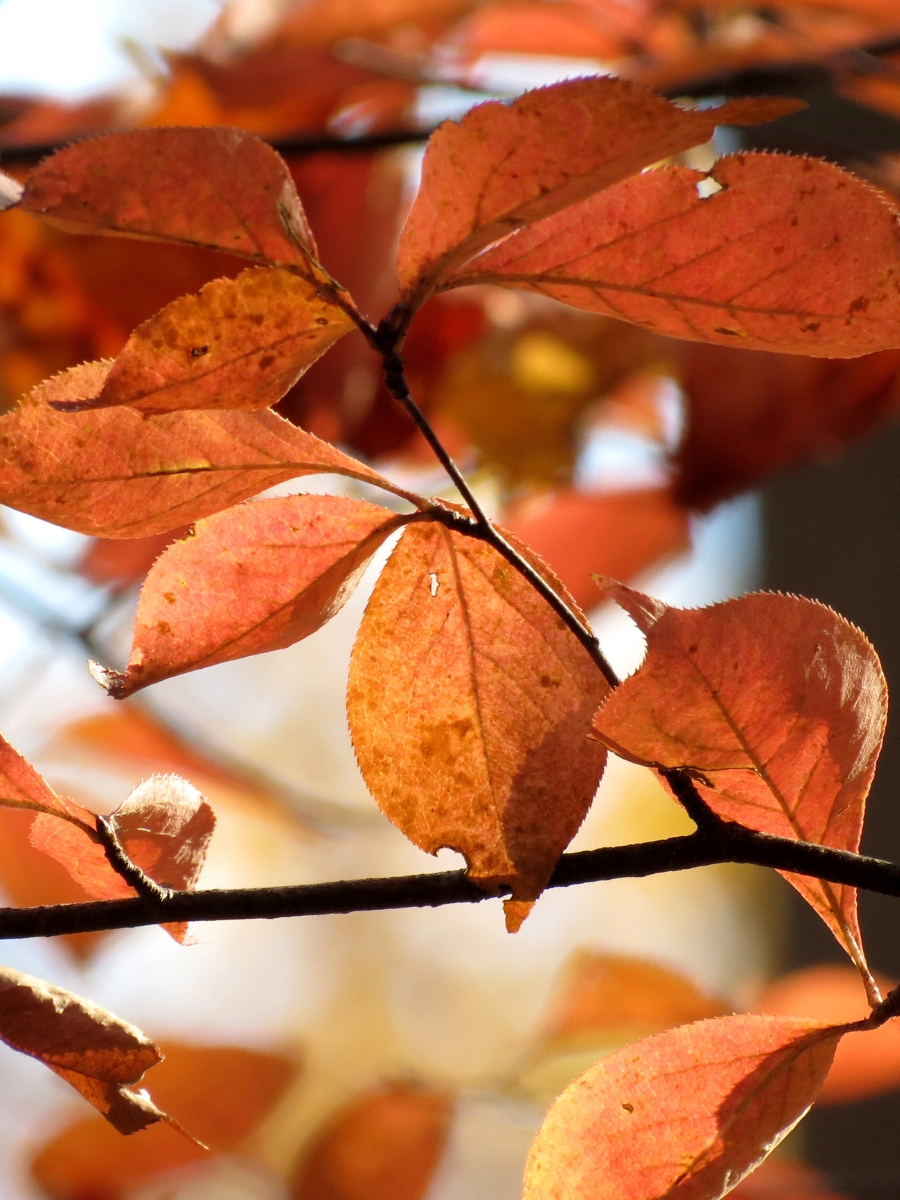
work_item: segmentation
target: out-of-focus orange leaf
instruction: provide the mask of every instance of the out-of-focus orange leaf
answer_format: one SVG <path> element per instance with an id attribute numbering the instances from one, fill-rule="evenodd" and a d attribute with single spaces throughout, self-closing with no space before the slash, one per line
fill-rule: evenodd
<path id="1" fill-rule="evenodd" d="M 424 162 L 421 186 L 401 237 L 397 267 L 405 297 L 420 300 L 438 284 L 448 281 L 463 264 L 491 243 L 585 199 L 659 160 L 707 140 L 718 124 L 755 124 L 803 107 L 797 102 L 764 99 L 731 101 L 716 110 L 683 110 L 650 91 L 616 78 L 597 77 L 566 82 L 528 92 L 510 105 L 492 101 L 472 109 L 460 122 L 446 121 L 430 139 Z"/>
<path id="2" fill-rule="evenodd" d="M 132 1093 L 127 1086 L 139 1083 L 145 1072 L 163 1059 L 158 1047 L 140 1031 L 101 1008 L 65 990 L 7 968 L 0 968 L 0 1038 L 13 1048 L 44 1063 L 81 1093 L 119 1133 L 130 1134 L 166 1118 L 145 1093 Z"/>
<path id="3" fill-rule="evenodd" d="M 552 1106 L 530 1150 L 522 1200 L 646 1200 L 649 1196 L 696 1200 L 721 1196 L 764 1159 L 805 1113 L 821 1087 L 843 1029 L 796 1017 L 730 1016 L 679 1027 L 632 1044 L 603 1059 L 568 1087 Z"/>
<path id="4" fill-rule="evenodd" d="M 533 902 L 545 885 L 559 857 L 581 823 L 593 797 L 605 763 L 605 752 L 587 739 L 591 713 L 609 688 L 585 649 L 544 600 L 493 548 L 434 523 L 407 527 L 370 597 L 352 656 L 348 690 L 348 719 L 360 767 L 369 789 L 386 815 L 416 844 L 432 854 L 446 845 L 464 854 L 472 878 L 488 888 L 509 884 L 514 902 L 507 907 L 508 924 L 516 928 L 523 916 L 515 901 Z M 550 584 L 563 595 L 564 588 L 535 556 L 529 556 Z"/>
<path id="5" fill-rule="evenodd" d="M 756 1011 L 778 1015 L 805 1016 L 833 1023 L 850 1022 L 867 1018 L 870 1010 L 857 972 L 848 967 L 824 964 L 793 972 L 769 984 L 756 999 L 752 1007 Z M 900 1088 L 900 1026 L 895 1018 L 874 1030 L 846 1035 L 838 1047 L 833 1065 L 819 1097 L 818 1103 L 839 1105 Z M 893 988 L 894 981 L 878 978 L 879 987 L 885 993 Z"/>
<path id="6" fill-rule="evenodd" d="M 684 438 L 677 452 L 677 497 L 691 507 L 707 507 L 758 482 L 778 470 L 815 457 L 831 457 L 900 411 L 900 350 L 887 350 L 848 361 L 775 354 L 684 342 L 676 350 L 689 414 Z"/>
<path id="7" fill-rule="evenodd" d="M 734 1200 L 851 1200 L 846 1196 L 837 1194 L 828 1186 L 827 1182 L 816 1170 L 796 1162 L 782 1159 L 768 1159 L 755 1171 L 743 1180 L 731 1194 Z"/>
<path id="8" fill-rule="evenodd" d="M 159 555 L 173 542 L 187 533 L 191 526 L 182 526 L 176 529 L 148 537 L 121 540 L 100 538 L 93 541 L 78 564 L 80 572 L 94 582 L 104 585 L 110 585 L 114 591 L 120 591 L 136 581 L 143 578 Z"/>
<path id="9" fill-rule="evenodd" d="M 385 36 L 398 27 L 437 27 L 474 7 L 478 0 L 352 0 L 313 0 L 293 9 L 280 26 L 275 40 L 289 45 L 328 46 L 345 38 Z"/>
<path id="10" fill-rule="evenodd" d="M 674 609 L 612 581 L 604 581 L 604 592 L 627 610 L 647 638 L 647 655 L 640 669 L 611 694 L 595 717 L 595 732 L 616 754 L 647 765 L 691 768 L 704 774 L 695 784 L 705 801 L 719 815 L 761 832 L 856 851 L 859 845 L 866 802 L 886 723 L 887 685 L 876 653 L 862 632 L 821 603 L 795 597 L 760 593 L 697 610 Z M 861 971 L 869 976 L 861 946 L 855 888 L 783 873 L 823 918 Z"/>
<path id="11" fill-rule="evenodd" d="M 351 1102 L 336 1114 L 314 1140 L 298 1164 L 291 1189 L 292 1200 L 424 1200 L 446 1144 L 452 1112 L 452 1098 L 446 1093 L 400 1083 L 381 1087 Z"/>
<path id="12" fill-rule="evenodd" d="M 590 575 L 601 574 L 629 580 L 665 556 L 685 549 L 690 542 L 687 510 L 675 503 L 668 488 L 592 494 L 562 489 L 521 502 L 503 514 L 504 525 L 550 564 L 582 608 L 597 605 L 597 591 Z"/>
<path id="13" fill-rule="evenodd" d="M 609 22 L 600 21 L 585 5 L 561 2 L 549 4 L 537 0 L 510 0 L 510 2 L 482 5 L 454 34 L 453 40 L 471 53 L 493 52 L 607 58 L 620 56 L 624 49 L 622 38 Z"/>
<path id="14" fill-rule="evenodd" d="M 167 677 L 220 662 L 286 647 L 316 631 L 342 607 L 380 544 L 410 519 L 368 502 L 333 496 L 297 495 L 251 502 L 199 523 L 193 535 L 172 545 L 154 564 L 142 589 L 135 619 L 132 650 L 126 673 L 109 672 L 109 690 L 117 699 Z"/>
<path id="15" fill-rule="evenodd" d="M 138 129 L 101 136 L 72 145 L 46 158 L 29 176 L 21 206 L 67 232 L 119 235 L 175 242 L 221 250 L 265 264 L 282 264 L 306 267 L 317 250 L 289 172 L 279 154 L 256 137 L 229 127 Z"/>
<path id="16" fill-rule="evenodd" d="M 165 1059 L 154 1072 L 154 1091 L 160 1102 L 215 1153 L 224 1153 L 238 1146 L 273 1108 L 297 1074 L 296 1064 L 282 1055 L 228 1046 L 191 1046 L 164 1044 Z M 121 1200 L 133 1187 L 161 1172 L 201 1161 L 209 1154 L 162 1124 L 127 1140 L 116 1137 L 100 1120 L 90 1118 L 72 1123 L 37 1151 L 30 1169 L 37 1185 L 53 1200 L 85 1200 L 87 1196 L 111 1200 Z"/>
<path id="17" fill-rule="evenodd" d="M 809 158 L 747 153 L 722 158 L 707 175 L 680 166 L 644 172 L 512 236 L 459 271 L 448 286 L 469 282 L 522 287 L 581 308 L 620 318 L 671 336 L 734 346 L 823 357 L 852 357 L 900 345 L 900 220 L 887 196 L 831 164 Z M 721 190 L 702 198 L 697 187 L 711 182 Z"/>
<path id="18" fill-rule="evenodd" d="M 55 824 L 61 820 L 88 834 L 95 830 L 94 816 L 85 808 L 57 795 L 35 769 L 7 742 L 0 737 L 0 805 L 27 810 L 40 814 L 46 814 Z"/>
<path id="19" fill-rule="evenodd" d="M 161 886 L 178 890 L 190 890 L 196 886 L 215 825 L 214 810 L 193 786 L 177 776 L 155 775 L 137 787 L 115 812 L 110 821 L 113 831 L 130 860 Z M 40 814 L 33 823 L 30 838 L 35 847 L 58 860 L 89 895 L 104 899 L 120 898 L 135 894 L 132 888 L 109 864 L 103 847 L 80 828 Z M 165 926 L 177 941 L 184 941 L 187 929 L 185 922 Z"/>
<path id="20" fill-rule="evenodd" d="M 0 502 L 63 526 L 106 537 L 150 536 L 208 515 L 243 500 L 276 483 L 307 474 L 335 472 L 382 486 L 410 500 L 410 494 L 391 485 L 378 473 L 270 412 L 223 411 L 218 413 L 187 410 L 147 417 L 127 406 L 77 413 L 61 413 L 43 405 L 25 405 L 0 418 Z"/>
<path id="21" fill-rule="evenodd" d="M 310 281 L 276 268 L 251 268 L 234 279 L 220 279 L 207 284 L 197 296 L 182 296 L 135 330 L 103 381 L 100 394 L 48 402 L 64 411 L 127 404 L 143 412 L 158 413 L 182 409 L 258 409 L 274 405 L 320 355 L 354 326 L 342 308 L 322 298 Z"/>

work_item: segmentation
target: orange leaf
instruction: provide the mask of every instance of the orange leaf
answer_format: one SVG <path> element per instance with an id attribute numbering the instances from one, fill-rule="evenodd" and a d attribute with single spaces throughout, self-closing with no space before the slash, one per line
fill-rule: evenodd
<path id="1" fill-rule="evenodd" d="M 741 1015 L 714 1019 L 673 1029 L 632 1044 L 601 1060 L 566 1089 L 551 1108 L 531 1148 L 526 1167 L 523 1200 L 643 1200 L 665 1196 L 669 1200 L 711 1200 L 722 1196 L 758 1165 L 805 1114 L 821 1086 L 843 1030 L 804 1019 Z"/>
<path id="2" fill-rule="evenodd" d="M 52 817 L 55 823 L 59 818 L 77 828 L 93 833 L 95 826 L 94 814 L 71 801 L 57 795 L 30 763 L 0 736 L 0 805 L 29 810 Z"/>
<path id="3" fill-rule="evenodd" d="M 674 502 L 668 488 L 592 494 L 564 488 L 520 503 L 503 515 L 503 525 L 544 558 L 583 608 L 591 608 L 597 604 L 597 592 L 590 575 L 596 573 L 624 579 L 632 578 L 663 557 L 686 548 L 689 543 L 688 512 Z"/>
<path id="4" fill-rule="evenodd" d="M 348 717 L 363 778 L 382 810 L 416 845 L 431 853 L 447 845 L 465 855 L 471 876 L 488 888 L 510 885 L 514 901 L 533 901 L 546 884 L 562 851 L 577 831 L 593 798 L 605 763 L 605 751 L 588 740 L 590 714 L 609 689 L 585 649 L 532 587 L 493 547 L 430 522 L 406 528 L 371 596 L 352 655 L 348 691 Z M 535 565 L 561 594 L 564 588 L 537 559 Z M 507 918 L 514 926 L 522 910 L 512 909 Z"/>
<path id="5" fill-rule="evenodd" d="M 722 159 L 707 176 L 681 167 L 642 173 L 510 238 L 485 253 L 447 284 L 492 283 L 534 290 L 580 308 L 617 317 L 671 336 L 743 347 L 827 357 L 851 357 L 900 345 L 900 231 L 897 211 L 884 194 L 829 163 L 772 154 L 741 154 Z M 697 189 L 708 178 L 722 189 L 702 200 Z"/>
<path id="6" fill-rule="evenodd" d="M 609 580 L 603 589 L 629 612 L 647 638 L 647 655 L 639 671 L 619 685 L 594 718 L 597 735 L 619 755 L 648 765 L 693 768 L 709 781 L 696 783 L 703 798 L 717 814 L 761 832 L 856 851 L 859 846 L 866 800 L 885 729 L 887 685 L 875 652 L 861 631 L 823 605 L 796 597 L 759 593 L 694 611 L 673 609 Z M 856 889 L 784 873 L 827 923 L 860 970 L 866 972 L 857 917 Z"/>
<path id="7" fill-rule="evenodd" d="M 598 77 L 569 81 L 531 91 L 508 105 L 494 100 L 470 110 L 459 122 L 445 121 L 430 140 L 423 165 L 422 184 L 401 237 L 397 266 L 404 295 L 418 305 L 429 291 L 484 248 L 515 231 L 560 211 L 664 158 L 708 140 L 719 124 L 756 124 L 796 110 L 803 105 L 791 100 L 754 99 L 732 101 L 717 109 L 698 111 L 679 108 L 651 91 L 620 79 Z"/>
<path id="8" fill-rule="evenodd" d="M 445 1147 L 452 1113 L 452 1099 L 445 1093 L 400 1083 L 383 1086 L 353 1101 L 335 1115 L 314 1140 L 299 1165 L 291 1192 L 292 1200 L 424 1200 Z"/>
<path id="9" fill-rule="evenodd" d="M 182 409 L 259 409 L 275 404 L 319 356 L 354 326 L 340 307 L 322 298 L 310 281 L 276 268 L 255 267 L 232 279 L 218 279 L 204 286 L 197 296 L 182 296 L 137 328 L 109 371 L 99 395 L 49 402 L 64 411 L 128 404 L 144 412 L 159 413 Z"/>
<path id="10" fill-rule="evenodd" d="M 78 413 L 61 413 L 43 405 L 25 405 L 0 418 L 0 502 L 77 531 L 108 537 L 134 537 L 162 533 L 235 504 L 279 482 L 308 474 L 334 472 L 380 486 L 417 502 L 369 468 L 270 412 L 213 412 L 183 411 L 148 417 L 126 406 Z"/>
<path id="11" fill-rule="evenodd" d="M 177 776 L 154 775 L 134 790 L 113 815 L 109 823 L 130 860 L 163 887 L 189 891 L 196 886 L 216 820 L 212 808 L 193 786 Z M 32 845 L 59 861 L 89 895 L 103 899 L 120 898 L 136 894 L 109 863 L 103 847 L 79 827 L 42 815 L 35 818 L 30 835 Z M 177 941 L 184 941 L 187 927 L 185 922 L 165 926 Z"/>
<path id="12" fill-rule="evenodd" d="M 112 359 L 85 362 L 69 368 L 41 382 L 22 400 L 22 404 L 31 405 L 41 404 L 64 408 L 70 403 L 99 396 L 113 363 Z"/>
<path id="13" fill-rule="evenodd" d="M 849 967 L 822 964 L 793 972 L 767 985 L 752 1007 L 756 1011 L 779 1015 L 804 1016 L 832 1023 L 861 1021 L 869 1016 L 869 1005 L 858 974 Z M 818 1104 L 844 1104 L 900 1088 L 900 1024 L 895 1018 L 873 1030 L 847 1034 L 838 1046 L 833 1064 L 818 1099 Z M 893 989 L 894 982 L 879 978 L 878 983 L 884 993 Z"/>
<path id="14" fill-rule="evenodd" d="M 164 1060 L 154 1072 L 154 1091 L 161 1103 L 208 1145 L 213 1152 L 228 1152 L 245 1139 L 280 1099 L 296 1074 L 296 1065 L 281 1055 L 228 1046 L 188 1046 L 166 1043 Z M 172 1128 L 160 1124 L 127 1140 L 115 1136 L 100 1120 L 89 1118 L 77 1121 L 62 1130 L 37 1152 L 31 1167 L 33 1177 L 42 1191 L 55 1200 L 84 1200 L 88 1195 L 118 1200 L 138 1184 L 161 1172 L 187 1166 L 207 1158 L 209 1153 L 175 1133 Z"/>
<path id="15" fill-rule="evenodd" d="M 79 1091 L 120 1133 L 133 1133 L 166 1117 L 145 1094 L 134 1094 L 125 1086 L 137 1084 L 148 1069 L 162 1061 L 158 1047 L 137 1029 L 103 1009 L 60 988 L 0 966 L 0 1038 L 14 1049 L 40 1060 Z"/>
<path id="16" fill-rule="evenodd" d="M 171 546 L 155 562 L 142 588 L 135 620 L 132 650 L 126 673 L 105 672 L 105 685 L 119 699 L 162 679 L 210 665 L 289 646 L 319 629 L 343 606 L 379 545 L 410 519 L 379 506 L 338 496 L 295 495 L 247 503 L 198 523 L 195 533 Z"/>
<path id="17" fill-rule="evenodd" d="M 63 149 L 43 160 L 29 176 L 20 207 L 69 232 L 119 235 L 188 244 L 226 251 L 264 264 L 279 263 L 304 266 L 317 251 L 290 174 L 280 156 L 258 138 L 232 127 L 138 129 L 91 138 Z"/>

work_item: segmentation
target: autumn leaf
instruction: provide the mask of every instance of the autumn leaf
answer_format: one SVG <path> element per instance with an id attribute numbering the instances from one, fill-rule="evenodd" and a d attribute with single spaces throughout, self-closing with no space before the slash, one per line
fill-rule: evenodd
<path id="1" fill-rule="evenodd" d="M 597 605 L 597 591 L 590 575 L 597 573 L 628 580 L 666 556 L 686 549 L 689 543 L 688 511 L 675 503 L 667 487 L 592 494 L 562 488 L 518 503 L 503 514 L 503 525 L 545 559 L 581 606 L 588 609 Z"/>
<path id="2" fill-rule="evenodd" d="M 69 232 L 117 235 L 181 243 L 225 251 L 264 264 L 281 264 L 305 267 L 317 250 L 286 164 L 273 149 L 249 133 L 230 127 L 134 129 L 80 141 L 44 159 L 29 176 L 20 207 Z"/>
<path id="3" fill-rule="evenodd" d="M 111 368 L 98 396 L 49 401 L 64 412 L 126 404 L 147 413 L 159 413 L 183 409 L 260 409 L 276 403 L 315 360 L 354 326 L 343 309 L 323 298 L 311 282 L 276 268 L 258 267 L 247 270 L 235 279 L 218 279 L 204 286 L 198 295 L 180 297 L 135 330 Z"/>
<path id="4" fill-rule="evenodd" d="M 414 525 L 405 530 L 371 596 L 352 655 L 348 689 L 348 714 L 353 742 L 364 779 L 382 810 L 414 843 L 430 853 L 447 846 L 465 855 L 471 877 L 488 888 L 511 887 L 513 903 L 534 901 L 547 882 L 560 854 L 578 829 L 593 798 L 605 763 L 605 752 L 587 739 L 591 714 L 608 688 L 584 647 L 527 581 L 492 547 L 435 523 Z M 540 572 L 565 596 L 562 586 L 537 559 Z M 524 910 L 508 907 L 508 922 L 516 927 Z"/>
<path id="5" fill-rule="evenodd" d="M 33 766 L 4 739 L 0 737 L 0 805 L 32 811 L 39 814 L 45 814 L 56 823 L 61 819 L 86 833 L 93 833 L 95 827 L 94 814 L 69 800 L 56 794 Z"/>
<path id="6" fill-rule="evenodd" d="M 835 1024 L 867 1019 L 870 1010 L 864 987 L 857 972 L 848 966 L 833 964 L 820 964 L 792 972 L 767 984 L 751 1006 L 754 1011 L 768 1014 L 806 1017 Z M 872 1030 L 848 1033 L 840 1042 L 830 1071 L 817 1100 L 817 1104 L 844 1104 L 900 1089 L 900 1023 L 893 1019 Z M 877 977 L 880 990 L 885 994 L 893 989 L 895 981 Z"/>
<path id="7" fill-rule="evenodd" d="M 165 1043 L 165 1059 L 154 1072 L 154 1092 L 161 1104 L 217 1154 L 238 1148 L 275 1106 L 297 1074 L 297 1064 L 280 1054 L 231 1046 L 192 1046 Z M 102 1121 L 91 1117 L 75 1121 L 55 1134 L 37 1152 L 31 1164 L 31 1173 L 41 1192 L 56 1200 L 83 1200 L 87 1196 L 103 1196 L 104 1200 L 121 1200 L 137 1186 L 159 1174 L 209 1159 L 208 1151 L 176 1134 L 172 1128 L 161 1123 L 127 1140 L 115 1135 Z"/>
<path id="8" fill-rule="evenodd" d="M 678 167 L 642 173 L 528 228 L 487 251 L 446 284 L 488 283 L 525 288 L 581 308 L 626 320 L 670 336 L 748 348 L 825 357 L 852 357 L 900 345 L 900 230 L 897 211 L 884 194 L 831 164 L 808 158 L 748 153 L 723 158 L 708 175 Z M 702 199 L 697 187 L 711 182 L 721 190 Z"/>
<path id="9" fill-rule="evenodd" d="M 109 819 L 113 831 L 129 859 L 163 887 L 188 891 L 196 886 L 215 825 L 215 815 L 210 805 L 190 783 L 176 776 L 155 775 L 138 786 Z M 30 835 L 32 845 L 59 861 L 89 895 L 102 899 L 124 898 L 135 894 L 132 888 L 109 864 L 103 846 L 78 826 L 63 823 L 48 814 L 35 818 Z M 178 942 L 186 937 L 187 923 L 174 923 L 165 927 Z"/>
<path id="10" fill-rule="evenodd" d="M 290 1194 L 293 1200 L 424 1200 L 446 1145 L 453 1106 L 449 1094 L 405 1083 L 387 1084 L 351 1101 L 330 1120 L 312 1142 L 297 1167 Z"/>
<path id="11" fill-rule="evenodd" d="M 627 610 L 647 638 L 647 654 L 642 666 L 607 699 L 595 717 L 595 731 L 608 747 L 627 759 L 653 766 L 688 768 L 703 774 L 696 785 L 703 799 L 720 816 L 761 832 L 856 851 L 859 847 L 865 804 L 884 733 L 888 691 L 877 655 L 861 631 L 822 604 L 796 597 L 759 593 L 694 611 L 675 609 L 609 580 L 604 591 Z M 860 970 L 866 974 L 854 888 L 783 873 L 824 919 Z"/>
<path id="12" fill-rule="evenodd" d="M 809 1019 L 739 1015 L 703 1021 L 669 1030 L 623 1048 L 598 1062 L 564 1091 L 551 1108 L 531 1148 L 526 1166 L 523 1200 L 643 1200 L 665 1196 L 670 1200 L 710 1200 L 723 1196 L 760 1163 L 804 1115 L 821 1087 L 844 1027 L 823 1025 Z"/>
<path id="13" fill-rule="evenodd" d="M 470 110 L 460 122 L 446 121 L 430 139 L 423 166 L 421 186 L 401 236 L 397 265 L 404 298 L 416 308 L 430 291 L 453 276 L 462 265 L 487 246 L 623 180 L 655 162 L 708 140 L 718 124 L 756 124 L 799 109 L 797 101 L 764 99 L 736 100 L 712 110 L 684 110 L 650 91 L 620 79 L 595 77 L 565 82 L 530 91 L 509 104 L 493 101 Z"/>
<path id="14" fill-rule="evenodd" d="M 120 1133 L 133 1133 L 168 1117 L 144 1093 L 131 1093 L 128 1086 L 138 1084 L 147 1070 L 163 1060 L 158 1047 L 141 1032 L 105 1010 L 65 990 L 7 968 L 0 968 L 0 1038 L 14 1049 L 39 1060 L 78 1090 Z"/>
<path id="15" fill-rule="evenodd" d="M 78 364 L 42 381 L 20 402 L 24 405 L 47 405 L 63 409 L 84 399 L 92 399 L 99 396 L 113 363 L 112 358 Z"/>
<path id="16" fill-rule="evenodd" d="M 79 531 L 100 536 L 126 538 L 163 533 L 244 500 L 277 483 L 306 474 L 334 472 L 383 487 L 417 504 L 423 503 L 356 460 L 270 412 L 204 412 L 188 410 L 148 417 L 126 406 L 78 413 L 60 413 L 43 404 L 26 404 L 0 418 L 0 503 Z"/>
<path id="17" fill-rule="evenodd" d="M 343 606 L 379 545 L 411 519 L 363 501 L 331 496 L 295 495 L 252 502 L 199 522 L 193 535 L 172 545 L 156 560 L 142 588 L 135 620 L 132 649 L 126 673 L 106 672 L 107 687 L 119 699 L 162 679 L 210 665 L 289 646 L 320 628 Z"/>

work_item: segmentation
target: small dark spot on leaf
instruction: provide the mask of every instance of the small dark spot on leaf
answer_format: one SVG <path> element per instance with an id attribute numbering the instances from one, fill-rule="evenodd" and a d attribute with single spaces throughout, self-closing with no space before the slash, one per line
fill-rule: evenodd
<path id="1" fill-rule="evenodd" d="M 173 593 L 169 592 L 163 593 L 163 597 L 167 603 L 172 604 L 176 602 L 176 598 Z"/>
<path id="2" fill-rule="evenodd" d="M 628 1102 L 623 1102 L 622 1105 L 623 1110 L 624 1110 L 630 1114 L 634 1112 L 634 1105 Z"/>
<path id="3" fill-rule="evenodd" d="M 316 319 L 316 324 L 321 325 L 328 325 L 329 323 L 328 318 L 321 317 Z"/>
<path id="4" fill-rule="evenodd" d="M 266 355 L 260 359 L 258 365 L 260 370 L 267 370 L 275 361 L 275 355 Z"/>
<path id="5" fill-rule="evenodd" d="M 864 296 L 860 296 L 851 302 L 848 310 L 848 314 L 862 313 L 866 311 L 870 304 L 868 297 Z"/>
<path id="6" fill-rule="evenodd" d="M 157 631 L 163 635 L 171 635 L 171 626 L 166 622 L 160 620 L 157 624 Z"/>
<path id="7" fill-rule="evenodd" d="M 190 355 L 194 359 L 202 357 L 208 353 L 209 349 L 208 345 L 191 348 Z"/>
<path id="8" fill-rule="evenodd" d="M 726 327 L 716 327 L 715 332 L 719 334 L 734 337 L 742 336 L 737 331 Z"/>
<path id="9" fill-rule="evenodd" d="M 820 327 L 820 322 L 811 322 L 801 327 L 801 331 L 806 332 L 812 332 L 814 333 L 818 331 Z"/>
<path id="10" fill-rule="evenodd" d="M 539 681 L 542 687 L 560 687 L 560 681 L 549 676 L 550 675 L 543 674 Z"/>

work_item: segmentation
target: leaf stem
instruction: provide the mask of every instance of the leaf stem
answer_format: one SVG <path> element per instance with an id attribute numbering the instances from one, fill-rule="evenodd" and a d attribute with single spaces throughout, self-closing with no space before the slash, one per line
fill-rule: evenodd
<path id="1" fill-rule="evenodd" d="M 96 814 L 96 834 L 112 869 L 144 899 L 153 902 L 166 902 L 172 893 L 152 879 L 130 859 L 117 836 L 112 822 L 102 815 Z"/>

